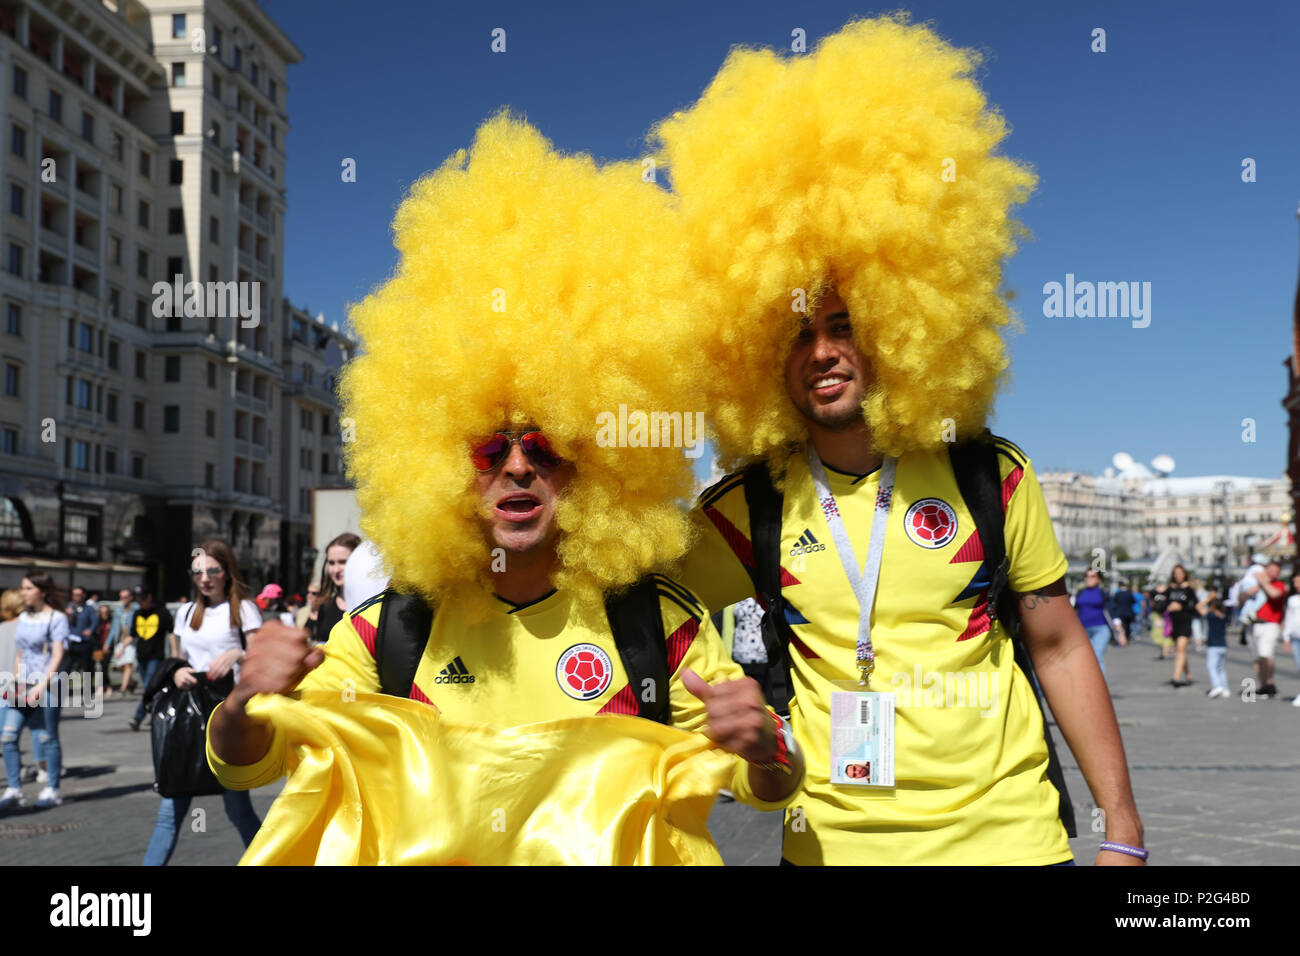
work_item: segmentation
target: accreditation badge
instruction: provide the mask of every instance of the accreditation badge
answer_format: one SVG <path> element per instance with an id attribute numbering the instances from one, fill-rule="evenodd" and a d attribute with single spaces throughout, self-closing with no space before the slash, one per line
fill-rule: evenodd
<path id="1" fill-rule="evenodd" d="M 895 786 L 894 741 L 895 696 L 891 693 L 884 693 L 842 690 L 831 692 L 830 782 L 835 785 L 891 788 Z"/>

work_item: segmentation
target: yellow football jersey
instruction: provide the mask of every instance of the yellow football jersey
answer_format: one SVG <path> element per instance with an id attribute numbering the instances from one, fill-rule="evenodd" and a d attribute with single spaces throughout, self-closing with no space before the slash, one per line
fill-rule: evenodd
<path id="1" fill-rule="evenodd" d="M 870 632 L 877 657 L 870 690 L 895 693 L 895 788 L 885 789 L 830 784 L 830 704 L 835 680 L 854 680 L 859 609 L 816 495 L 806 456 L 792 457 L 785 483 L 781 541 L 781 584 L 787 622 L 791 625 L 793 674 L 792 727 L 808 764 L 803 788 L 787 808 L 783 856 L 794 864 L 1048 864 L 1070 858 L 1067 836 L 1058 818 L 1058 793 L 1048 780 L 1042 716 L 1027 678 L 1014 662 L 1011 642 L 986 612 L 990 573 L 973 520 L 963 501 L 946 451 L 907 454 L 898 463 Z M 754 595 L 754 558 L 741 475 L 728 476 L 702 494 L 694 516 L 702 533 L 679 577 L 713 609 Z M 1019 447 L 997 438 L 1011 588 L 1024 593 L 1062 578 L 1067 567 L 1030 462 Z M 881 471 L 860 477 L 827 468 L 828 479 L 861 568 L 864 564 Z"/>
<path id="2" fill-rule="evenodd" d="M 453 604 L 437 607 L 427 645 L 418 666 L 410 698 L 432 706 L 449 720 L 506 727 L 598 714 L 637 715 L 639 696 L 658 689 L 630 686 L 603 607 L 584 608 L 558 590 L 525 606 L 500 600 L 486 619 L 471 621 Z M 675 581 L 655 575 L 670 672 L 669 693 L 672 726 L 692 732 L 705 729 L 706 707 L 681 684 L 681 673 L 688 667 L 710 683 L 744 678 L 743 671 L 729 657 L 700 600 Z M 375 641 L 383 597 L 379 594 L 343 617 L 322 646 L 326 660 L 299 683 L 299 691 L 327 690 L 339 693 L 377 693 L 380 688 L 375 659 Z M 273 739 L 269 752 L 255 765 L 225 765 L 208 749 L 210 763 L 224 785 L 236 790 L 268 785 L 285 773 L 284 744 L 272 723 Z M 747 764 L 738 757 L 733 788 L 747 795 Z"/>

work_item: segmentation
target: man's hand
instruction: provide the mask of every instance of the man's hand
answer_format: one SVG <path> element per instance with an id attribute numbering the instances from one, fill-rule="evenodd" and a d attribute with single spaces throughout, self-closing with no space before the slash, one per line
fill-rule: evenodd
<path id="1" fill-rule="evenodd" d="M 237 700 L 239 708 L 257 693 L 285 693 L 294 688 L 306 674 L 323 662 L 325 657 L 324 651 L 311 645 L 308 630 L 288 627 L 278 621 L 268 621 L 251 637 L 246 655 L 241 667 L 240 681 L 230 698 Z"/>
<path id="2" fill-rule="evenodd" d="M 773 719 L 767 709 L 757 682 L 748 677 L 711 685 L 689 668 L 682 675 L 683 686 L 706 705 L 705 735 L 725 750 L 741 757 L 751 763 L 762 764 L 772 759 L 777 749 L 776 731 Z"/>

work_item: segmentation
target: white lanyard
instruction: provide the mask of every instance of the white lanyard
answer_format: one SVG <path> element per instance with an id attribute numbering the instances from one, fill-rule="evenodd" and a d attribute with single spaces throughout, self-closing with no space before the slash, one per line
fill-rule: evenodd
<path id="1" fill-rule="evenodd" d="M 859 603 L 859 626 L 856 651 L 857 665 L 861 672 L 860 684 L 867 685 L 874 666 L 875 655 L 870 635 L 870 622 L 881 564 L 884 537 L 892 504 L 892 498 L 897 462 L 896 458 L 884 458 L 872 521 L 866 566 L 859 572 L 855 553 L 828 482 L 824 466 L 811 442 L 808 447 L 808 459 L 818 498 L 847 578 Z"/>

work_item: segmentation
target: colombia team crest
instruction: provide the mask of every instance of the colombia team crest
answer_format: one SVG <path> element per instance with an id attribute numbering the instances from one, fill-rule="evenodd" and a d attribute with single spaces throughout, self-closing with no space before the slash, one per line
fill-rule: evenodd
<path id="1" fill-rule="evenodd" d="M 928 549 L 942 548 L 953 540 L 957 532 L 957 517 L 953 508 L 944 501 L 937 498 L 926 498 L 917 501 L 908 508 L 904 518 L 904 524 L 907 535 L 916 544 Z"/>
<path id="2" fill-rule="evenodd" d="M 613 673 L 611 660 L 604 650 L 590 643 L 575 644 L 564 651 L 557 662 L 556 675 L 557 681 L 566 694 L 575 699 L 586 701 L 600 696 L 610 685 Z"/>

